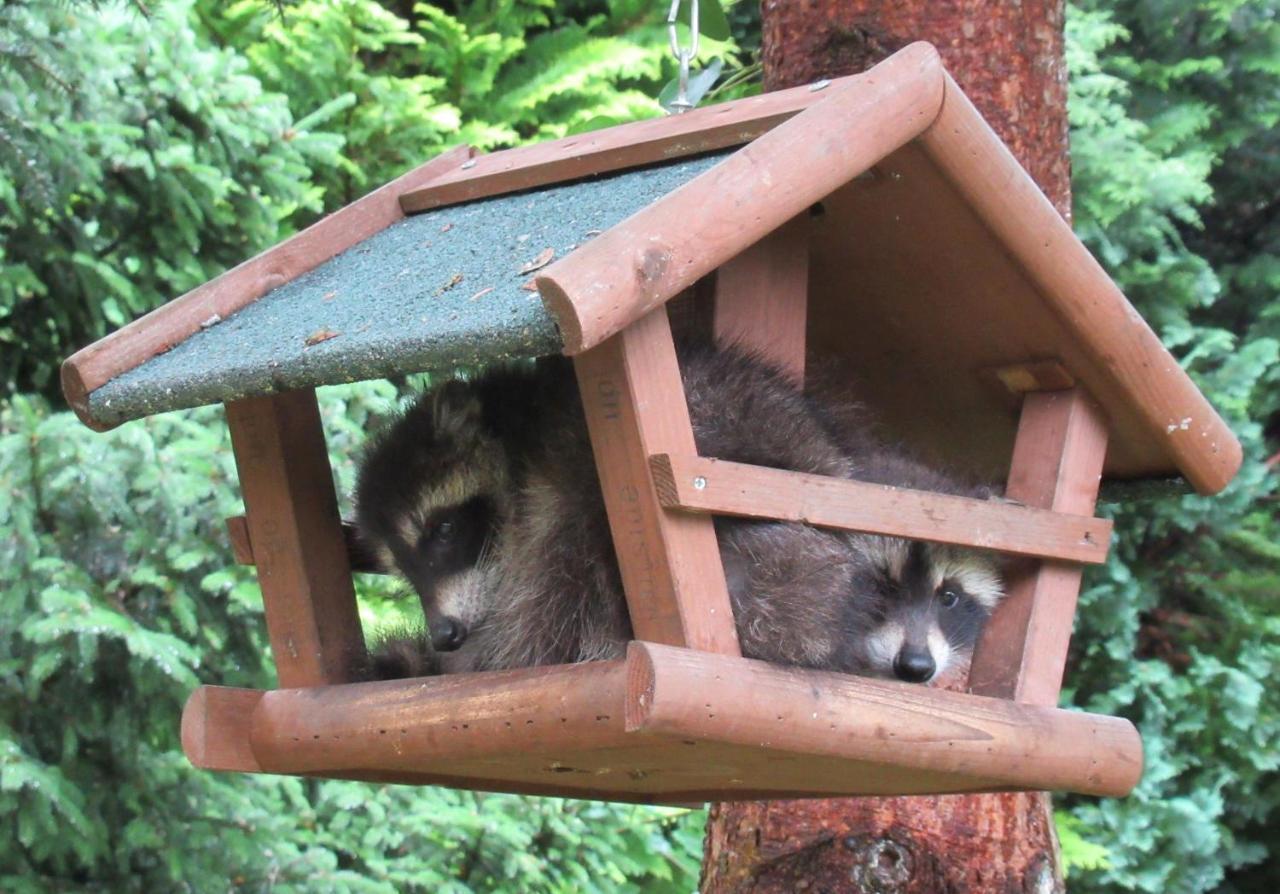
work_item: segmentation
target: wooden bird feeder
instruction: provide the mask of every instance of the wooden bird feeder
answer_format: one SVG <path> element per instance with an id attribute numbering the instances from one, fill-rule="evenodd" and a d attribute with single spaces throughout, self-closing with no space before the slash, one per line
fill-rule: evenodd
<path id="1" fill-rule="evenodd" d="M 945 72 L 933 47 L 916 43 L 864 74 L 485 156 L 457 147 L 73 356 L 63 366 L 64 391 L 81 419 L 97 429 L 170 408 L 225 402 L 248 516 L 230 521 L 238 558 L 257 564 L 280 688 L 270 691 L 201 686 L 183 712 L 182 745 L 196 766 L 643 802 L 1046 789 L 1121 796 L 1138 781 L 1142 743 L 1129 721 L 1056 708 L 1083 564 L 1104 561 L 1111 523 L 1092 517 L 1100 481 L 1182 476 L 1200 493 L 1216 493 L 1235 475 L 1242 451 L 1230 431 Z M 636 638 L 624 660 L 375 683 L 349 682 L 364 649 L 344 539 L 313 388 L 317 385 L 561 351 L 574 358 Z M 781 667 L 741 658 L 712 526 L 713 513 L 791 520 L 1014 553 L 1025 558 L 975 653 L 967 693 Z M 1005 480 L 1018 505 L 992 503 L 734 464 L 696 455 L 664 304 L 698 293 L 716 335 L 757 347 L 800 379 L 808 357 L 844 357 L 891 434 L 938 460 Z"/>

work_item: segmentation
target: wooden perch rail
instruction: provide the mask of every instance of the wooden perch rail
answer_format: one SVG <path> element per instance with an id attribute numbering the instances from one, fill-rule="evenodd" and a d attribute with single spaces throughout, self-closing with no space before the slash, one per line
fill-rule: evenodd
<path id="1" fill-rule="evenodd" d="M 267 692 L 203 686 L 189 701 L 183 720 L 183 748 L 195 765 L 253 772 L 308 773 L 422 782 L 424 776 L 447 777 L 455 786 L 528 792 L 555 785 L 565 792 L 590 792 L 630 800 L 659 800 L 1055 788 L 1107 795 L 1125 794 L 1138 781 L 1142 760 L 1138 734 L 1126 720 L 1030 706 L 892 682 L 778 667 L 748 659 L 636 642 L 622 661 Z"/>
<path id="2" fill-rule="evenodd" d="M 1096 564 L 1105 561 L 1113 524 L 1108 520 L 1030 508 L 997 501 L 986 501 L 766 468 L 689 455 L 656 454 L 649 460 L 661 504 L 671 509 L 788 521 L 1000 551 L 1012 554 Z"/>

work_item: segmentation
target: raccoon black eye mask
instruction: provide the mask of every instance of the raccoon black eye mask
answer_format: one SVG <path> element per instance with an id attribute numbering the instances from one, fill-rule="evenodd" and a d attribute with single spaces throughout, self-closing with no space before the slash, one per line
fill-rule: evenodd
<path id="1" fill-rule="evenodd" d="M 358 528 L 386 567 L 414 586 L 432 634 L 430 660 L 403 660 L 426 643 L 422 637 L 394 637 L 376 648 L 372 674 L 387 677 L 433 669 L 448 672 L 554 664 L 619 657 L 632 634 L 572 367 L 560 358 L 534 366 L 494 370 L 469 383 L 453 382 L 424 395 L 399 421 L 373 440 L 362 464 L 356 494 Z M 971 646 L 1000 590 L 998 578 L 977 554 L 793 524 L 717 517 L 716 528 L 743 655 L 778 663 L 926 681 Z M 682 351 L 681 366 L 697 448 L 701 455 L 821 475 L 856 478 L 968 495 L 963 487 L 940 473 L 886 451 L 869 441 L 866 420 L 855 408 L 803 393 L 768 365 L 736 350 Z M 922 582 L 949 567 L 954 606 L 921 608 Z"/>
<path id="2" fill-rule="evenodd" d="M 864 636 L 865 660 L 872 673 L 912 682 L 929 682 L 969 658 L 985 623 L 1004 592 L 993 560 L 981 553 L 921 542 L 856 534 L 852 539 L 867 565 L 862 585 L 877 593 L 876 617 Z"/>

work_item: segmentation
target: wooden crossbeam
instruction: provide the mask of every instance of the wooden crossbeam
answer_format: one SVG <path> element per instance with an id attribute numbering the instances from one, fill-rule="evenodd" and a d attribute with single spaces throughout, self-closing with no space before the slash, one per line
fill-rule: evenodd
<path id="1" fill-rule="evenodd" d="M 399 200 L 406 214 L 592 175 L 724 149 L 749 142 L 812 105 L 825 99 L 849 82 L 864 79 L 860 74 L 833 80 L 819 90 L 807 85 L 699 108 L 685 114 L 654 118 L 555 140 L 505 150 L 467 160 L 456 160 L 452 169 L 427 185 L 407 190 Z"/>
<path id="2" fill-rule="evenodd" d="M 754 466 L 689 455 L 662 455 L 650 457 L 658 497 L 664 507 L 692 512 L 803 522 L 808 524 L 992 550 L 1013 554 L 1089 563 L 1105 562 L 1112 528 L 1110 520 L 1066 514 L 996 501 L 987 501 Z"/>
<path id="3" fill-rule="evenodd" d="M 1056 705 L 1062 681 L 1082 575 L 1080 566 L 1056 561 L 1031 562 L 1008 573 L 1008 594 L 986 627 L 975 652 L 970 674 L 971 691 L 1037 705 Z M 1007 496 L 1028 505 L 1065 513 L 1092 513 L 1097 497 L 1107 445 L 1107 427 L 1101 410 L 1080 388 L 1028 394 L 1024 401 L 1006 492 Z"/>
<path id="4" fill-rule="evenodd" d="M 712 519 L 666 513 L 657 502 L 647 458 L 653 452 L 695 453 L 694 439 L 666 311 L 661 306 L 594 349 L 575 357 L 574 363 L 633 629 L 638 639 L 737 655 L 739 648 Z"/>
<path id="5" fill-rule="evenodd" d="M 248 521 L 247 527 L 263 595 L 268 632 L 281 687 L 344 682 L 352 678 L 354 669 L 364 662 L 364 644 L 319 412 L 314 391 L 302 390 L 272 396 L 247 398 L 225 405 Z"/>

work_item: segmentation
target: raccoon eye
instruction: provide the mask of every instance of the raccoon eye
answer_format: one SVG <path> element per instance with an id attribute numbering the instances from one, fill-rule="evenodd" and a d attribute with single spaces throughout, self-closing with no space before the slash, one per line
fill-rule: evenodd
<path id="1" fill-rule="evenodd" d="M 958 603 L 960 598 L 958 593 L 954 589 L 946 588 L 940 594 L 940 601 L 944 608 L 952 608 Z"/>
<path id="2" fill-rule="evenodd" d="M 451 521 L 441 521 L 434 524 L 430 523 L 424 524 L 421 530 L 418 542 L 418 549 L 422 550 L 438 544 L 448 543 L 453 538 L 455 530 L 455 524 Z"/>

